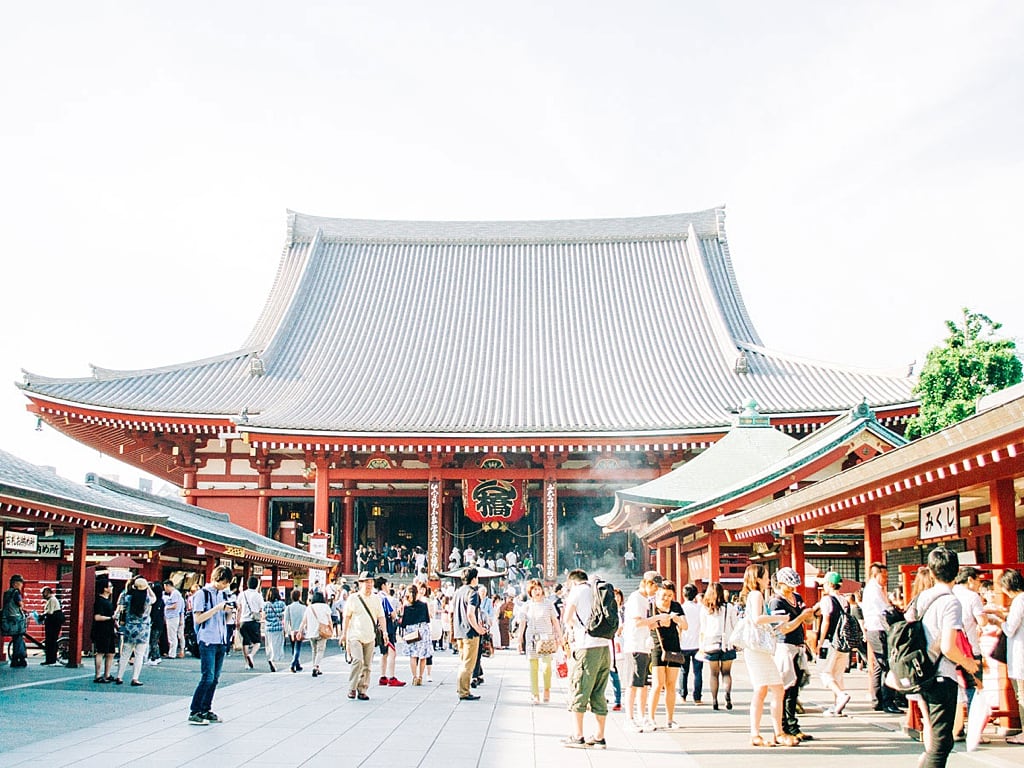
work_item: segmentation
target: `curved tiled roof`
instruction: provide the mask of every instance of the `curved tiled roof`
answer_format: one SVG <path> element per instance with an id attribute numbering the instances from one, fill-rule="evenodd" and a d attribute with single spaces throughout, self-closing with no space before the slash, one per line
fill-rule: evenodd
<path id="1" fill-rule="evenodd" d="M 690 214 L 586 221 L 518 222 L 394 222 L 320 218 L 290 212 L 288 238 L 274 287 L 252 332 L 240 350 L 212 359 L 144 371 L 120 372 L 98 368 L 89 379 L 52 379 L 26 374 L 23 390 L 55 400 L 128 412 L 246 417 L 247 429 L 362 435 L 486 436 L 675 434 L 727 425 L 737 404 L 752 395 L 766 414 L 837 413 L 864 398 L 875 408 L 913 403 L 910 379 L 794 358 L 765 349 L 750 320 L 735 279 L 724 230 L 723 208 Z"/>
<path id="2" fill-rule="evenodd" d="M 0 450 L 0 498 L 22 502 L 29 506 L 36 504 L 51 508 L 70 510 L 96 517 L 113 526 L 122 525 L 166 531 L 170 539 L 182 535 L 194 537 L 224 546 L 239 547 L 261 556 L 310 568 L 326 568 L 334 565 L 334 561 L 319 557 L 258 534 L 230 522 L 228 515 L 128 488 L 90 473 L 84 486 L 61 477 L 47 469 Z"/>

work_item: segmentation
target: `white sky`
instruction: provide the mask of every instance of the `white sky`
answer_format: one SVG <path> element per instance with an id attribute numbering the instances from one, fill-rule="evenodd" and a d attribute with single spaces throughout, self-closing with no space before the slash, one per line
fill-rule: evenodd
<path id="1" fill-rule="evenodd" d="M 750 313 L 767 346 L 794 354 L 868 367 L 904 369 L 945 337 L 944 323 L 967 305 L 1004 323 L 1007 336 L 1024 336 L 1018 225 L 1024 205 L 1024 4 L 995 2 L 568 2 L 178 2 L 7 3 L 0 19 L 0 216 L 5 325 L 0 342 L 0 447 L 80 481 L 88 470 L 118 475 L 131 484 L 139 473 L 47 429 L 39 433 L 14 382 L 23 368 L 51 376 L 88 376 L 88 364 L 127 369 L 170 364 L 235 350 L 245 339 L 271 286 L 285 239 L 285 208 L 326 216 L 392 219 L 537 219 L 648 215 L 699 210 L 724 203 L 734 266 Z"/>

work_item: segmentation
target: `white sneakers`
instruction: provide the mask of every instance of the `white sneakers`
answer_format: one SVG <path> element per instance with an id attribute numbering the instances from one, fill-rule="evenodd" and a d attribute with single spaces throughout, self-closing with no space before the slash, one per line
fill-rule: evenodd
<path id="1" fill-rule="evenodd" d="M 633 718 L 633 724 L 637 731 L 641 733 L 645 733 L 654 732 L 657 728 L 655 722 L 650 718 L 645 718 L 641 719 Z"/>

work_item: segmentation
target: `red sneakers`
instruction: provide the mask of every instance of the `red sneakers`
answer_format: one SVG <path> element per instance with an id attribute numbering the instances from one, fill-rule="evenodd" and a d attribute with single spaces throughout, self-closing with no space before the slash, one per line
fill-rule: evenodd
<path id="1" fill-rule="evenodd" d="M 379 680 L 379 685 L 381 686 L 385 686 L 389 685 L 389 678 L 385 676 L 381 676 Z"/>
<path id="2" fill-rule="evenodd" d="M 388 680 L 387 685 L 390 687 L 402 687 L 406 685 L 406 682 L 400 681 L 396 678 L 393 677 Z"/>

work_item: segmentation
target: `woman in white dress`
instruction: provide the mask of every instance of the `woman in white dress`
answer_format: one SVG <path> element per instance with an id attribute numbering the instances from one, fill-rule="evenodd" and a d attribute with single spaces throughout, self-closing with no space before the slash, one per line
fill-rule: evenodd
<path id="1" fill-rule="evenodd" d="M 750 709 L 750 723 L 751 745 L 756 746 L 796 746 L 800 741 L 784 733 L 782 726 L 782 700 L 784 691 L 782 679 L 771 652 L 747 648 L 743 654 L 753 691 Z M 769 616 L 765 612 L 765 595 L 770 585 L 767 568 L 759 564 L 750 564 L 745 571 L 743 589 L 739 598 L 745 602 L 745 619 L 759 625 L 774 625 L 785 621 L 786 617 Z M 761 737 L 759 732 L 765 697 L 771 692 L 770 709 L 775 736 L 767 739 Z"/>

